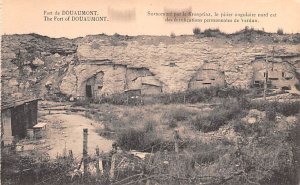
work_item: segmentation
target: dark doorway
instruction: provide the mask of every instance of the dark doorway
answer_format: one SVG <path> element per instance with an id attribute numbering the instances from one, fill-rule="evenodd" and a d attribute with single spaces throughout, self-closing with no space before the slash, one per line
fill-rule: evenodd
<path id="1" fill-rule="evenodd" d="M 91 85 L 86 85 L 86 97 L 91 98 L 92 98 L 92 89 Z"/>

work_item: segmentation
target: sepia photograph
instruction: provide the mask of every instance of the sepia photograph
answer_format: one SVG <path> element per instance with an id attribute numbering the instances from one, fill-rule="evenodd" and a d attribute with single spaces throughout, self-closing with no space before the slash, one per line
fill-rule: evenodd
<path id="1" fill-rule="evenodd" d="M 103 0 L 44 0 L 2 0 L 0 4 L 1 18 L 1 185 L 300 185 L 300 0 L 193 0 L 189 1 L 175 0 L 148 1 L 144 0 L 113 1 Z"/>

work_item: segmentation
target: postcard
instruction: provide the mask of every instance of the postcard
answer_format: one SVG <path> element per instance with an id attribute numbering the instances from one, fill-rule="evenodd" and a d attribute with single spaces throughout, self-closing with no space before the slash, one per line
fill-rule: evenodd
<path id="1" fill-rule="evenodd" d="M 140 0 L 63 0 L 3 0 L 1 6 L 1 184 L 6 185 L 59 185 L 63 184 L 132 185 L 283 185 L 299 185 L 300 179 L 300 0 L 294 0 L 171 0 L 152 1 Z"/>

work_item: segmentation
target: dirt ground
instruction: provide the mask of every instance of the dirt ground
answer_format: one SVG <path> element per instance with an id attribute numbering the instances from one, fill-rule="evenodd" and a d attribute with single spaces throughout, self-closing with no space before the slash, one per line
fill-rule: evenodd
<path id="1" fill-rule="evenodd" d="M 51 114 L 42 116 L 42 121 L 47 123 L 47 135 L 45 140 L 45 144 L 49 145 L 49 149 L 48 153 L 50 156 L 50 158 L 54 158 L 58 155 L 62 155 L 70 150 L 72 150 L 74 157 L 81 158 L 82 154 L 83 146 L 83 129 L 86 128 L 88 129 L 88 155 L 95 155 L 95 148 L 99 145 L 100 151 L 107 152 L 111 149 L 112 140 L 108 140 L 100 136 L 96 132 L 96 128 L 101 126 L 100 124 L 95 122 L 92 120 L 87 118 L 82 115 L 75 113 L 69 113 L 71 114 L 63 113 L 57 114 Z"/>

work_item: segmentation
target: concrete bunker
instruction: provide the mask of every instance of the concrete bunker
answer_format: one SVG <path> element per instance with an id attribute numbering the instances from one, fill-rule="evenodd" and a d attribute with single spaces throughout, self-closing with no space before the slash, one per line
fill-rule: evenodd
<path id="1" fill-rule="evenodd" d="M 157 94 L 162 93 L 162 83 L 159 81 L 153 76 L 145 76 L 147 77 L 142 77 L 141 80 L 141 94 L 151 95 L 152 94 Z"/>
<path id="2" fill-rule="evenodd" d="M 292 66 L 287 62 L 269 61 L 267 64 L 266 61 L 262 59 L 260 59 L 252 62 L 253 70 L 253 87 L 262 88 L 267 78 L 267 87 L 270 88 L 275 89 L 290 90 L 292 86 L 294 86 L 297 81 L 298 81 L 296 77 L 295 76 L 295 72 L 293 66 Z"/>
<path id="3" fill-rule="evenodd" d="M 77 98 L 99 99 L 103 96 L 110 95 L 116 93 L 126 93 L 136 91 L 135 94 L 149 94 L 157 94 L 162 92 L 162 83 L 158 80 L 156 78 L 153 73 L 151 73 L 149 69 L 142 67 L 130 67 L 118 64 L 96 64 L 92 63 L 88 65 L 83 65 L 78 69 L 79 73 L 77 74 L 78 78 L 76 83 L 80 85 L 76 87 L 78 93 Z"/>
<path id="4" fill-rule="evenodd" d="M 224 86 L 225 84 L 225 76 L 223 71 L 218 70 L 218 67 L 207 63 L 203 65 L 202 68 L 197 71 L 190 81 L 188 87 L 190 89 L 198 89 L 213 86 Z"/>
<path id="5" fill-rule="evenodd" d="M 97 73 L 88 79 L 87 79 L 85 87 L 85 97 L 90 98 L 97 98 L 100 94 L 101 96 L 101 91 L 103 87 L 103 83 L 104 71 L 103 73 L 102 71 Z"/>
<path id="6" fill-rule="evenodd" d="M 133 92 L 131 91 L 139 92 L 139 94 L 149 94 L 147 95 L 154 94 L 158 94 L 162 92 L 162 83 L 158 80 L 155 77 L 147 68 L 128 68 L 126 75 L 126 87 L 125 92 Z"/>

